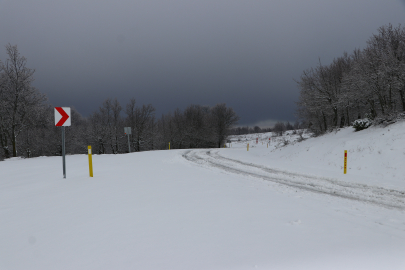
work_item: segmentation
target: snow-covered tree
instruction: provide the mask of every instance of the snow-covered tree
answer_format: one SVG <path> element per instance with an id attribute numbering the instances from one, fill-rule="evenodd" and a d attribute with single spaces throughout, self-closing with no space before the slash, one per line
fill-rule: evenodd
<path id="1" fill-rule="evenodd" d="M 43 109 L 46 99 L 45 95 L 32 86 L 34 79 L 33 75 L 35 70 L 26 67 L 26 58 L 20 55 L 16 45 L 7 44 L 6 48 L 8 59 L 4 62 L 0 62 L 0 120 L 0 142 L 4 152 L 5 158 L 10 156 L 9 144 L 11 143 L 13 157 L 17 157 L 17 139 L 23 130 L 27 128 L 32 122 L 31 120 L 36 117 L 39 113 L 38 111 Z"/>

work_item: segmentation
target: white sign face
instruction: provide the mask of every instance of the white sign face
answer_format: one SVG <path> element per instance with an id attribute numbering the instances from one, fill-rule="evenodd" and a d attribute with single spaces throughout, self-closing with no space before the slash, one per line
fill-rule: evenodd
<path id="1" fill-rule="evenodd" d="M 124 127 L 124 133 L 127 134 L 131 134 L 131 127 Z"/>
<path id="2" fill-rule="evenodd" d="M 55 111 L 54 109 L 55 115 L 55 126 L 71 126 L 71 112 L 70 107 L 55 107 Z"/>

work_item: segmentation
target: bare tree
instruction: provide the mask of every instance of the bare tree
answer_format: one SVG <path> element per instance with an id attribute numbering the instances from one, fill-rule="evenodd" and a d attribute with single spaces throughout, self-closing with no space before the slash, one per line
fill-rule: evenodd
<path id="1" fill-rule="evenodd" d="M 221 147 L 233 125 L 237 124 L 239 118 L 232 108 L 228 108 L 225 103 L 215 105 L 210 111 L 211 113 L 211 122 L 214 134 L 216 139 L 216 143 L 218 147 Z"/>
<path id="2" fill-rule="evenodd" d="M 400 26 L 394 27 L 391 24 L 378 28 L 378 33 L 372 36 L 367 42 L 367 47 L 362 50 L 357 49 L 350 55 L 346 54 L 336 59 L 328 66 L 323 65 L 304 71 L 298 83 L 300 91 L 297 113 L 300 119 L 308 123 L 312 130 L 326 131 L 331 127 L 342 127 L 350 124 L 355 118 L 367 117 L 371 119 L 381 118 L 379 119 L 392 118 L 400 111 L 405 111 L 405 28 Z"/>
<path id="3" fill-rule="evenodd" d="M 260 133 L 261 132 L 261 128 L 258 126 L 256 126 L 252 129 L 254 129 L 254 133 Z"/>
<path id="4" fill-rule="evenodd" d="M 280 122 L 277 122 L 274 126 L 272 130 L 277 134 L 275 135 L 282 136 L 283 132 L 287 130 L 286 127 L 286 125 L 282 122 L 278 121 Z"/>
<path id="5" fill-rule="evenodd" d="M 135 113 L 136 107 L 136 100 L 133 98 L 131 98 L 130 102 L 126 105 L 125 114 L 127 115 L 126 120 L 126 122 L 127 126 L 131 127 L 131 132 L 132 134 L 130 135 L 131 141 L 132 149 L 135 149 L 135 142 L 134 137 L 135 139 L 134 132 L 135 132 L 134 128 L 136 124 L 136 116 L 135 118 L 136 111 Z"/>
<path id="6" fill-rule="evenodd" d="M 101 138 L 105 138 L 110 146 L 112 153 L 116 154 L 119 153 L 119 138 L 118 134 L 119 130 L 118 130 L 122 125 L 120 115 L 122 108 L 116 98 L 113 101 L 110 97 L 109 99 L 105 100 L 99 110 L 100 115 L 98 117 L 102 126 L 100 127 L 101 131 Z"/>
<path id="7" fill-rule="evenodd" d="M 13 46 L 9 44 L 6 47 L 8 58 L 4 63 L 0 61 L 0 92 L 1 98 L 0 115 L 0 142 L 4 151 L 6 156 L 9 156 L 8 144 L 8 140 L 11 140 L 13 158 L 17 156 L 17 138 L 20 134 L 29 124 L 29 120 L 39 107 L 41 108 L 46 100 L 45 95 L 41 93 L 31 85 L 34 79 L 33 75 L 35 71 L 26 67 L 27 59 L 19 54 L 16 44 Z"/>
<path id="8" fill-rule="evenodd" d="M 96 111 L 89 116 L 90 130 L 90 135 L 92 138 L 93 144 L 95 145 L 94 150 L 98 152 L 98 154 L 105 154 L 107 150 L 106 146 L 108 135 L 106 127 L 104 124 L 104 120 L 103 117 L 100 112 Z"/>
<path id="9" fill-rule="evenodd" d="M 116 97 L 112 102 L 111 106 L 112 112 L 112 135 L 114 140 L 115 148 L 113 152 L 115 153 L 119 153 L 120 148 L 119 147 L 119 136 L 120 130 L 122 133 L 123 127 L 122 119 L 120 115 L 122 110 L 122 108 L 117 99 Z"/>
<path id="10" fill-rule="evenodd" d="M 185 135 L 185 145 L 189 148 L 210 147 L 211 145 L 215 145 L 215 140 L 212 134 L 210 127 L 209 111 L 209 107 L 196 105 L 189 105 L 184 111 L 184 127 L 182 130 Z"/>
<path id="11" fill-rule="evenodd" d="M 155 108 L 150 104 L 144 105 L 140 108 L 135 106 L 136 104 L 135 99 L 131 99 L 130 103 L 127 104 L 125 112 L 127 116 L 127 123 L 131 126 L 132 132 L 132 144 L 135 151 L 149 150 L 153 148 L 154 137 L 155 135 L 153 131 L 156 125 L 154 116 Z"/>

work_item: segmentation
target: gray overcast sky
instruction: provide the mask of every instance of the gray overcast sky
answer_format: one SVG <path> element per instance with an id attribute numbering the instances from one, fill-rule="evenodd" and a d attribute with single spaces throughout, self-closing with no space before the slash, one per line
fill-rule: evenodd
<path id="1" fill-rule="evenodd" d="M 20 53 L 28 59 L 28 67 L 36 69 L 34 85 L 47 95 L 53 106 L 72 106 L 85 116 L 97 109 L 107 97 L 117 97 L 124 108 L 129 98 L 136 98 L 138 105 L 150 103 L 156 107 L 158 115 L 179 108 L 183 109 L 190 104 L 213 105 L 224 102 L 235 110 L 241 118 L 240 125 L 266 125 L 277 120 L 294 121 L 295 104 L 299 92 L 293 79 L 299 79 L 303 70 L 315 66 L 320 58 L 325 65 L 346 51 L 365 47 L 366 42 L 379 27 L 388 23 L 405 25 L 405 0 L 334 0 L 271 0 L 266 1 L 224 0 L 185 1 L 181 0 L 144 1 L 128 0 L 71 0 L 67 1 L 49 0 L 0 0 L 0 60 L 6 60 L 5 45 L 9 43 L 18 45 Z"/>

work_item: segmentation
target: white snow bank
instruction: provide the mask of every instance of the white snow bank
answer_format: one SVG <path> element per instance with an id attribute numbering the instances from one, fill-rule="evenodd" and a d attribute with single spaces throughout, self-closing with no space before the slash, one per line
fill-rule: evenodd
<path id="1" fill-rule="evenodd" d="M 256 163 L 275 168 L 318 176 L 328 177 L 345 181 L 405 190 L 405 122 L 401 121 L 385 127 L 373 127 L 357 132 L 351 126 L 316 138 L 310 138 L 300 143 L 290 144 L 284 147 L 280 147 L 285 139 L 296 140 L 298 136 L 287 135 L 282 137 L 271 137 L 272 134 L 253 134 L 244 136 L 238 143 L 237 138 L 233 138 L 232 148 L 228 152 L 224 152 L 224 156 L 242 159 L 248 158 Z M 344 150 L 348 152 L 348 163 L 347 175 L 343 174 Z M 247 153 L 234 148 L 242 148 L 246 150 L 246 143 L 250 143 L 250 149 Z M 271 140 L 270 147 L 266 148 L 269 136 Z M 256 144 L 256 137 L 259 137 L 259 144 Z M 248 140 L 243 142 L 245 136 Z"/>
<path id="2" fill-rule="evenodd" d="M 183 158 L 184 150 L 171 150 L 115 155 L 93 155 L 94 177 L 88 178 L 87 155 L 67 156 L 67 179 L 62 178 L 62 157 L 47 157 L 0 162 L 0 269 L 188 269 L 405 269 L 405 215 L 403 210 L 391 209 L 316 193 L 306 192 L 255 178 L 223 171 L 219 168 L 197 165 Z M 266 145 L 256 145 L 247 152 L 242 143 L 230 149 L 220 149 L 219 154 L 289 170 L 396 187 L 402 187 L 403 169 L 392 157 L 403 159 L 403 124 L 396 124 L 380 130 L 371 129 L 355 133 L 348 129 L 276 150 Z M 343 149 L 349 150 L 349 173 L 342 177 Z"/>

